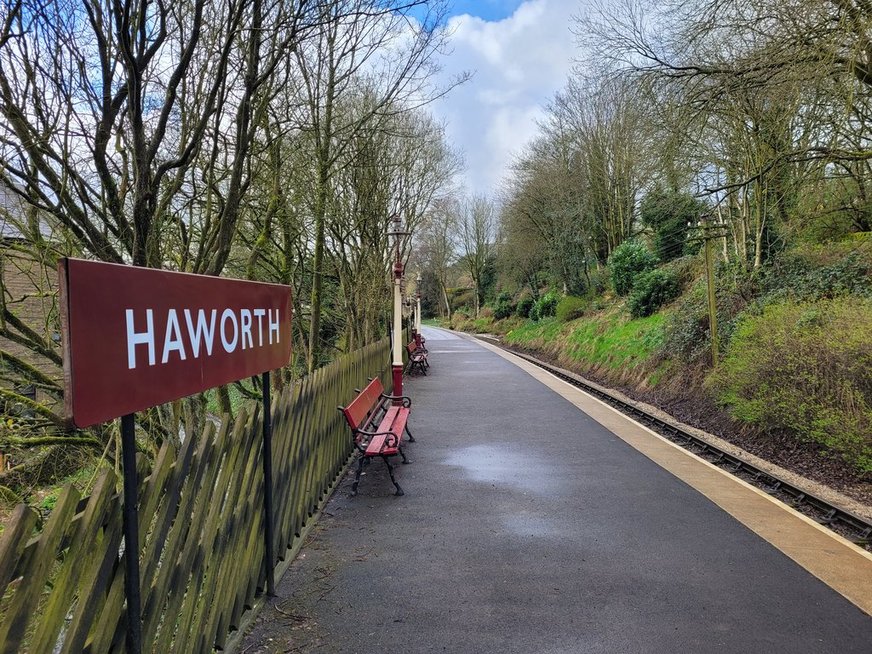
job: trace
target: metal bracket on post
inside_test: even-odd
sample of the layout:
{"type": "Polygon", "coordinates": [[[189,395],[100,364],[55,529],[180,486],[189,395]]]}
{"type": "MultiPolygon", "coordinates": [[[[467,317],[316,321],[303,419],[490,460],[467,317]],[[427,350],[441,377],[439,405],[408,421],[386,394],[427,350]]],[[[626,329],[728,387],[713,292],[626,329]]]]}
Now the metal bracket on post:
{"type": "Polygon", "coordinates": [[[122,458],[123,474],[123,527],[125,547],[125,589],[127,605],[127,649],[130,654],[141,654],[142,650],[140,578],[139,561],[138,489],[136,462],[135,421],[133,413],[121,417],[122,458]]]}
{"type": "Polygon", "coordinates": [[[275,563],[274,548],[273,501],[272,454],[271,440],[272,435],[270,387],[270,372],[264,372],[261,376],[263,396],[263,440],[264,514],[265,561],[266,575],[267,595],[271,597],[275,596],[275,590],[274,567],[275,563]]]}

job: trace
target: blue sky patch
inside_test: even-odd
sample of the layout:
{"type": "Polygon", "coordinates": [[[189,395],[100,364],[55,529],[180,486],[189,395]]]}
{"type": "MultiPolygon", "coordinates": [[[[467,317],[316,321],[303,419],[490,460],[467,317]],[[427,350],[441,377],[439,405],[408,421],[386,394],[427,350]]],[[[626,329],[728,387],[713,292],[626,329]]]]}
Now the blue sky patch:
{"type": "Polygon", "coordinates": [[[481,18],[488,21],[494,21],[501,20],[513,14],[517,7],[522,4],[522,0],[454,0],[453,5],[450,9],[450,15],[454,15],[467,14],[481,18]]]}

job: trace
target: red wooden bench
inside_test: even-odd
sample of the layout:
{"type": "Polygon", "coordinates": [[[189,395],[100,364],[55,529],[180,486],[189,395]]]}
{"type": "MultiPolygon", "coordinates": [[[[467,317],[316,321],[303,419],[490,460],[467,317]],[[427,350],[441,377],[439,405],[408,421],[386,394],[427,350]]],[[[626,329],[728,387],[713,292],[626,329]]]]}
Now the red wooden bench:
{"type": "Polygon", "coordinates": [[[375,378],[345,407],[339,407],[352,431],[353,442],[355,447],[360,453],[356,475],[352,487],[352,495],[356,495],[363,468],[374,457],[380,457],[385,463],[398,495],[405,494],[394,477],[393,468],[388,458],[400,454],[403,464],[409,463],[402,447],[403,431],[407,434],[411,443],[415,441],[407,425],[410,410],[411,400],[406,396],[392,396],[384,394],[384,388],[379,378],[375,378]]]}
{"type": "Polygon", "coordinates": [[[407,372],[411,373],[417,370],[426,375],[426,369],[429,368],[429,363],[427,359],[427,351],[422,348],[418,348],[416,342],[413,340],[407,344],[406,349],[407,349],[409,358],[407,368],[407,372]]]}

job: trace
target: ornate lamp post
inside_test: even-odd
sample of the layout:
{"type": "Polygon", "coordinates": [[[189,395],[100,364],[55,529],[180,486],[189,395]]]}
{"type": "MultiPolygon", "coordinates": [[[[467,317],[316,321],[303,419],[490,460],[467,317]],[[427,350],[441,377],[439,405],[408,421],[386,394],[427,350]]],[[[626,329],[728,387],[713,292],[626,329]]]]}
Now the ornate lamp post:
{"type": "MultiPolygon", "coordinates": [[[[403,349],[402,336],[402,296],[401,285],[404,269],[401,250],[402,237],[408,235],[409,232],[403,230],[402,220],[398,213],[391,217],[391,224],[388,231],[388,238],[393,237],[395,242],[395,258],[393,266],[393,325],[392,372],[393,386],[392,395],[397,396],[402,395],[403,360],[402,353],[403,349]]],[[[394,401],[399,404],[399,399],[394,401]]]]}
{"type": "Polygon", "coordinates": [[[422,347],[421,324],[421,290],[420,290],[422,279],[421,273],[419,269],[416,278],[416,300],[415,323],[415,327],[414,331],[416,344],[416,348],[420,349],[422,347]]]}
{"type": "Polygon", "coordinates": [[[414,300],[406,295],[405,287],[403,290],[404,302],[404,317],[405,323],[409,328],[412,335],[414,336],[415,330],[414,300]]]}

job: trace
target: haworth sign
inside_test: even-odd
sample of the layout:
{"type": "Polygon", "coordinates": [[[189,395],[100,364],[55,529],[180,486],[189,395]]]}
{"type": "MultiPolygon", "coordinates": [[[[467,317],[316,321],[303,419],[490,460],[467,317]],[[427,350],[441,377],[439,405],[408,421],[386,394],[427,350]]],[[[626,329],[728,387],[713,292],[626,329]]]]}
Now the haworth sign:
{"type": "Polygon", "coordinates": [[[59,265],[64,351],[66,416],[78,427],[85,427],[284,366],[289,362],[291,351],[291,288],[277,285],[65,258],[59,265]]]}

